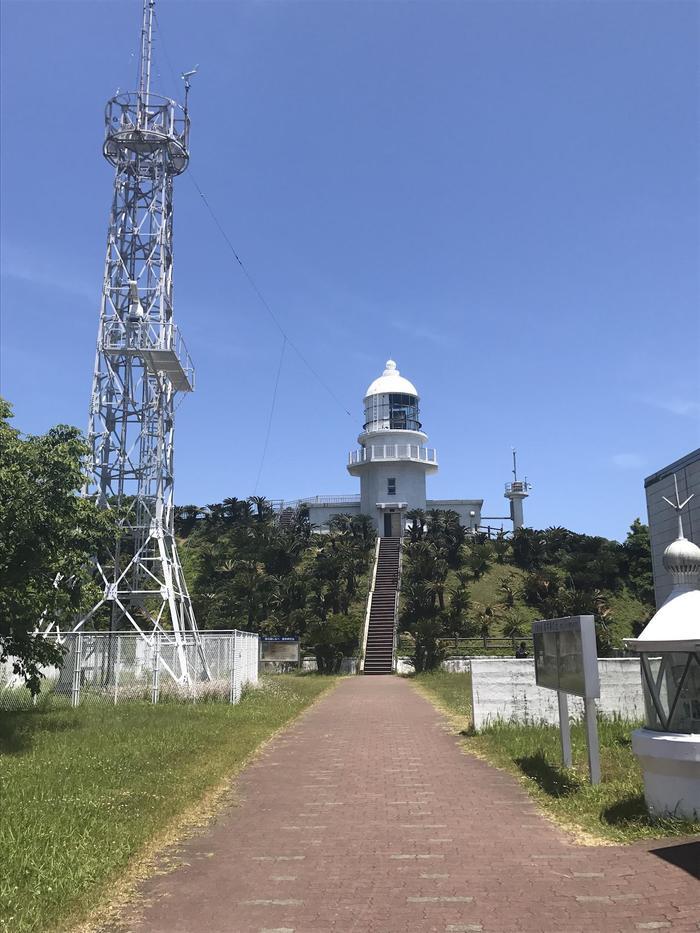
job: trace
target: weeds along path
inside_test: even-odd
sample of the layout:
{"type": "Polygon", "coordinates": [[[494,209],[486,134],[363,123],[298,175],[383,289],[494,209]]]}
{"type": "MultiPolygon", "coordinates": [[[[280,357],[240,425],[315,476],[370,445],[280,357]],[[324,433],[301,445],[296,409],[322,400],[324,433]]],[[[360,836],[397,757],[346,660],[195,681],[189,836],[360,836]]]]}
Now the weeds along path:
{"type": "Polygon", "coordinates": [[[460,751],[442,716],[405,681],[395,677],[349,677],[279,737],[241,774],[237,787],[241,803],[223,813],[215,826],[178,850],[180,866],[145,883],[124,928],[135,933],[260,933],[266,931],[305,933],[460,931],[631,931],[668,928],[677,931],[698,930],[698,883],[675,864],[678,842],[664,850],[657,842],[621,847],[582,847],[542,816],[512,776],[460,751]]]}

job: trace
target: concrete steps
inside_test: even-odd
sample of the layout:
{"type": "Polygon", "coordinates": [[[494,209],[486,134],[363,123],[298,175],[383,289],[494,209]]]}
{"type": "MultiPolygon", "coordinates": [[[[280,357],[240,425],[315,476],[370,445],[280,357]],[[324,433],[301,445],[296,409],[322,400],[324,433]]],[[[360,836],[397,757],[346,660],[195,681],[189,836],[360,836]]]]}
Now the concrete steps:
{"type": "Polygon", "coordinates": [[[398,585],[399,557],[401,542],[400,538],[381,538],[375,576],[375,585],[371,600],[367,638],[363,670],[364,674],[391,674],[393,665],[393,645],[395,625],[396,594],[398,585]]]}

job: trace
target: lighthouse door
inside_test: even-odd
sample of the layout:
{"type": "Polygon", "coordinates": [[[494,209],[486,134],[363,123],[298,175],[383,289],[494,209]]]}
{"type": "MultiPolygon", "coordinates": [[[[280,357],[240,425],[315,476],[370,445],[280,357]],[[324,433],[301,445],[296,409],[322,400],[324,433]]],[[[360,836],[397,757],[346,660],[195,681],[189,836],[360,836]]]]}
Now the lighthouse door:
{"type": "Polygon", "coordinates": [[[384,512],[384,537],[399,537],[401,534],[400,512],[391,511],[391,512],[384,512]]]}

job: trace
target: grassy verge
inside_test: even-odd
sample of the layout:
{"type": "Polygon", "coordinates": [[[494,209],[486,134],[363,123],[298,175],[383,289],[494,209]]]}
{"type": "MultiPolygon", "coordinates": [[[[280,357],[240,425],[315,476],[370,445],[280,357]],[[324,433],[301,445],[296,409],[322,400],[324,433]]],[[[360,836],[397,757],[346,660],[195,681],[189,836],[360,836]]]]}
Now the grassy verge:
{"type": "Polygon", "coordinates": [[[639,839],[693,834],[700,832],[700,824],[671,819],[651,820],[644,804],[641,770],[631,748],[631,731],[636,725],[621,721],[599,720],[599,731],[602,774],[603,781],[597,788],[589,785],[585,732],[582,724],[572,725],[573,768],[562,768],[558,726],[524,726],[502,723],[496,724],[475,735],[472,730],[470,675],[439,672],[415,676],[412,681],[434,702],[450,716],[457,731],[464,735],[463,744],[465,749],[514,774],[550,816],[576,833],[582,839],[629,842],[639,839]]]}
{"type": "Polygon", "coordinates": [[[215,703],[150,705],[137,702],[106,708],[51,709],[0,714],[0,798],[3,804],[0,825],[0,929],[15,933],[51,930],[84,915],[104,898],[107,889],[156,835],[164,832],[218,784],[235,772],[265,739],[296,716],[335,681],[332,677],[284,675],[264,680],[263,688],[249,691],[237,706],[215,703]]]}

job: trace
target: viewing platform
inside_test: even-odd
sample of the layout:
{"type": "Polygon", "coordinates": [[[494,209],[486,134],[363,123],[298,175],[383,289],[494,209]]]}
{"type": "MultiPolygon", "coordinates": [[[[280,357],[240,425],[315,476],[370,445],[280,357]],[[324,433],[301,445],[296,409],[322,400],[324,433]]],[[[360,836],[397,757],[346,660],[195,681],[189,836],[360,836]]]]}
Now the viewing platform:
{"type": "Polygon", "coordinates": [[[101,349],[107,355],[138,357],[143,360],[145,365],[154,375],[163,374],[169,379],[175,391],[190,392],[194,390],[194,366],[178,328],[174,323],[163,324],[146,320],[140,321],[126,321],[115,319],[107,323],[104,331],[101,349]]]}
{"type": "Polygon", "coordinates": [[[505,496],[512,495],[529,495],[531,484],[525,481],[516,481],[505,484],[505,496]]]}
{"type": "Polygon", "coordinates": [[[429,448],[414,444],[387,444],[383,445],[372,445],[349,452],[348,466],[357,466],[374,461],[410,461],[428,464],[436,469],[438,465],[436,448],[429,448]]]}

